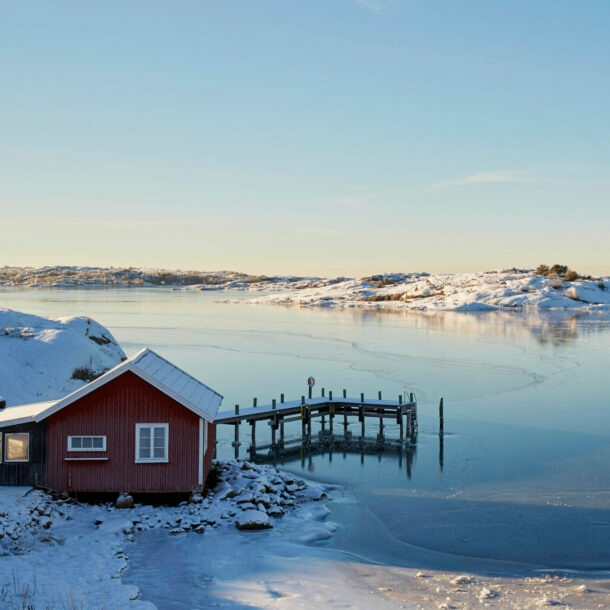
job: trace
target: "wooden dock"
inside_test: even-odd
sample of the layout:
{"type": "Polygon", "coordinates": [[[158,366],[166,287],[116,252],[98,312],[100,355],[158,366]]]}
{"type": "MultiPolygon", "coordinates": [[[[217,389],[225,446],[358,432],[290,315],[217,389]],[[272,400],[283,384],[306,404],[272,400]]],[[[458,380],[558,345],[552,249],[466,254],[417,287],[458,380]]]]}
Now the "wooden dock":
{"type": "Polygon", "coordinates": [[[374,418],[379,419],[379,432],[376,439],[381,442],[385,441],[384,428],[384,420],[390,419],[399,425],[399,443],[407,442],[415,444],[417,436],[417,403],[412,392],[404,401],[401,394],[397,400],[384,400],[380,391],[376,399],[365,398],[363,393],[359,398],[350,398],[344,389],[342,397],[334,397],[331,391],[326,397],[323,389],[321,397],[302,396],[300,400],[285,402],[282,394],[279,402],[274,399],[270,405],[258,406],[256,397],[252,407],[240,410],[239,405],[235,405],[235,412],[219,412],[215,420],[216,424],[234,425],[235,430],[234,445],[237,458],[240,444],[239,428],[242,422],[247,422],[251,427],[251,437],[250,454],[254,455],[259,450],[264,448],[275,449],[284,447],[286,443],[284,425],[288,422],[301,422],[302,445],[309,445],[312,437],[312,420],[321,419],[321,432],[332,439],[339,436],[352,440],[352,432],[348,431],[349,419],[357,417],[361,425],[361,439],[365,440],[367,419],[374,418]],[[266,422],[271,428],[271,444],[257,447],[256,438],[256,426],[258,422],[266,422]],[[340,417],[339,428],[343,426],[342,434],[335,435],[336,417],[340,417]]]}

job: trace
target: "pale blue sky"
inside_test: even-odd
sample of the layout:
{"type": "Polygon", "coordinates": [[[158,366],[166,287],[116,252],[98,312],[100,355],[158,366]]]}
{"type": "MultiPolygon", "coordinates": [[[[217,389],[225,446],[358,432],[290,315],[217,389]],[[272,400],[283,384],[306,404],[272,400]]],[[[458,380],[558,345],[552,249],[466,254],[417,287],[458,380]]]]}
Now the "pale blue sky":
{"type": "Polygon", "coordinates": [[[0,265],[82,264],[327,275],[399,271],[459,272],[562,262],[583,273],[610,274],[610,1],[544,0],[444,1],[428,0],[189,0],[26,1],[0,3],[0,196],[1,214],[0,265]]]}

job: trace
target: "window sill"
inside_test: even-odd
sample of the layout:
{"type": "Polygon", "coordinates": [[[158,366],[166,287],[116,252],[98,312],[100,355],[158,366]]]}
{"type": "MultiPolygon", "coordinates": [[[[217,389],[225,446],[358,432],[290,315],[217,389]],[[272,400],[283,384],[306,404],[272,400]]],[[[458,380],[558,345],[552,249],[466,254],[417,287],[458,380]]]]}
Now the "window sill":
{"type": "Polygon", "coordinates": [[[137,464],[146,464],[165,463],[169,463],[169,459],[150,459],[146,460],[140,459],[136,459],[135,462],[137,464]]]}
{"type": "Polygon", "coordinates": [[[108,461],[109,457],[66,457],[65,456],[64,461],[108,461]]]}

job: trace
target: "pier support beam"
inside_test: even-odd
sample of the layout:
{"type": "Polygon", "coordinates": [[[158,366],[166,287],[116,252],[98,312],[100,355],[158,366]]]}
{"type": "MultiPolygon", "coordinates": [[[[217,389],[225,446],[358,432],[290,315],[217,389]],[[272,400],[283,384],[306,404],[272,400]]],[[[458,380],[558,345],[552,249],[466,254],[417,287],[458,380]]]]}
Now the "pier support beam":
{"type": "Polygon", "coordinates": [[[252,420],[248,423],[250,423],[251,429],[251,448],[250,446],[251,453],[253,456],[256,452],[256,420],[252,420]]]}

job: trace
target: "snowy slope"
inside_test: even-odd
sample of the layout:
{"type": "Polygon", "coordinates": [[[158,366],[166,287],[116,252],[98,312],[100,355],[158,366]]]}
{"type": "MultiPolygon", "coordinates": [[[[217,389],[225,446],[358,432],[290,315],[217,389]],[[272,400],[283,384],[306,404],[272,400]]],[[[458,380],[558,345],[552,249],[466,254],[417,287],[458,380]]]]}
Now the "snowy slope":
{"type": "Polygon", "coordinates": [[[107,329],[87,317],[70,317],[50,319],[0,308],[0,394],[10,406],[60,398],[84,385],[88,377],[99,374],[113,367],[126,357],[124,352],[107,329]]]}

